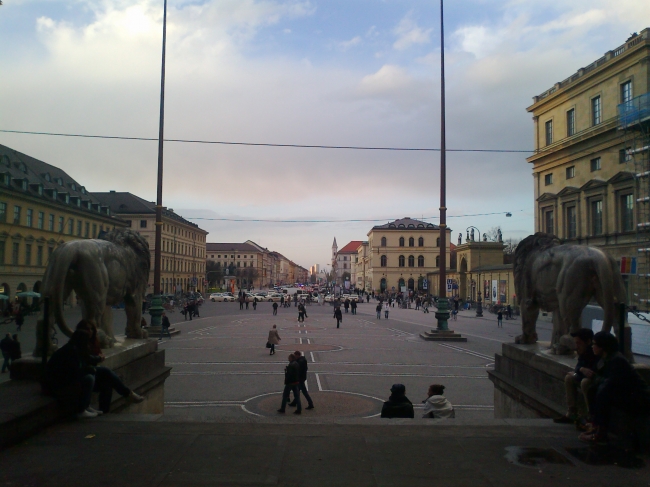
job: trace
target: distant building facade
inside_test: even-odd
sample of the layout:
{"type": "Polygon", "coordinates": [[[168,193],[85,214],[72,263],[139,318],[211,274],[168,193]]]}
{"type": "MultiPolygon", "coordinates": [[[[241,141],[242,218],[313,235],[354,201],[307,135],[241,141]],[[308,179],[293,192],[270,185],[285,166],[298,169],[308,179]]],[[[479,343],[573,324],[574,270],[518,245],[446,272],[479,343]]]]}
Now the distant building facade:
{"type": "MultiPolygon", "coordinates": [[[[162,208],[161,292],[168,294],[193,291],[204,292],[206,241],[208,233],[197,225],[186,220],[171,209],[162,208]]],[[[149,279],[148,293],[153,293],[154,277],[155,230],[156,215],[154,202],[147,201],[131,193],[111,191],[92,194],[104,205],[108,206],[114,214],[126,221],[128,227],[142,235],[149,244],[151,255],[151,269],[149,279]]]]}

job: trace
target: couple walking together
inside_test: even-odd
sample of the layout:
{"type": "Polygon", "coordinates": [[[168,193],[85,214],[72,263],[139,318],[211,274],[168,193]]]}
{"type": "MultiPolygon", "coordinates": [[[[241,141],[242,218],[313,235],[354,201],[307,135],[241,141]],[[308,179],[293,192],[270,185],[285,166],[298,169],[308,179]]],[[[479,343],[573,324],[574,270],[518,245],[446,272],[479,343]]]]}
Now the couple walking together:
{"type": "Polygon", "coordinates": [[[306,386],[308,366],[307,361],[300,351],[296,351],[288,357],[289,363],[285,368],[284,390],[283,390],[281,406],[277,413],[285,413],[287,402],[290,407],[297,407],[293,414],[302,414],[302,408],[300,396],[301,392],[307,400],[308,404],[307,410],[314,409],[314,404],[307,390],[306,386]],[[293,390],[294,400],[290,403],[290,395],[293,390]]]}

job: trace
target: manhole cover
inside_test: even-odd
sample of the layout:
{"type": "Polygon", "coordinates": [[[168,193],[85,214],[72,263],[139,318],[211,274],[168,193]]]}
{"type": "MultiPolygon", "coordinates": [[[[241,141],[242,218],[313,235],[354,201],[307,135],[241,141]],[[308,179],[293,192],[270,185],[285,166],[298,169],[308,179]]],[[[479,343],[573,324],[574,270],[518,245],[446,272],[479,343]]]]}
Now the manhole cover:
{"type": "MultiPolygon", "coordinates": [[[[309,393],[314,403],[315,409],[306,411],[307,401],[301,396],[303,410],[302,414],[306,417],[364,417],[381,413],[382,402],[374,399],[356,395],[336,392],[328,392],[310,391],[309,393]]],[[[265,416],[280,416],[277,412],[281,405],[281,393],[260,397],[245,404],[249,411],[265,416]]],[[[291,417],[295,408],[286,406],[286,414],[291,417]]]]}
{"type": "Polygon", "coordinates": [[[298,350],[304,352],[316,351],[321,352],[334,351],[338,351],[344,348],[340,346],[329,345],[309,344],[301,344],[297,343],[295,344],[283,344],[275,347],[277,351],[292,352],[298,350]]]}

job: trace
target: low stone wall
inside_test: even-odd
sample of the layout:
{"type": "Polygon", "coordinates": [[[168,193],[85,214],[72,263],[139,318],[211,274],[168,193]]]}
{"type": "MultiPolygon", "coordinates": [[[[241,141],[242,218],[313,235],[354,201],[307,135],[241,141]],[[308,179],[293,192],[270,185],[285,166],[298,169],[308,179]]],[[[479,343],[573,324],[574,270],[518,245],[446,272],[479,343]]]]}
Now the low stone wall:
{"type": "MultiPolygon", "coordinates": [[[[43,394],[39,382],[42,373],[41,358],[26,357],[15,362],[11,371],[11,381],[0,384],[0,449],[23,440],[48,426],[64,419],[70,414],[54,398],[43,394]]],[[[157,340],[119,339],[115,347],[111,349],[103,350],[107,359],[101,365],[111,368],[123,381],[129,387],[146,398],[142,403],[132,404],[114,392],[111,407],[111,413],[123,413],[162,414],[164,407],[164,383],[171,371],[170,367],[165,366],[165,350],[158,350],[157,340]]],[[[93,406],[97,408],[97,395],[93,394],[93,406]]]]}

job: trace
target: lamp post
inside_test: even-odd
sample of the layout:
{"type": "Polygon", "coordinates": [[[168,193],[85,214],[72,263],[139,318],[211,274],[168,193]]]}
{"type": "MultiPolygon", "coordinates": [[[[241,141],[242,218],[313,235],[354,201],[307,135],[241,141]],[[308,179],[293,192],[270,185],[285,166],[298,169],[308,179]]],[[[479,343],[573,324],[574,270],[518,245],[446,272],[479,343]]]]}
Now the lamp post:
{"type": "Polygon", "coordinates": [[[447,238],[446,211],[446,145],[445,122],[445,93],[444,48],[444,17],[443,0],[440,0],[441,47],[441,128],[440,173],[440,258],[439,287],[438,308],[435,315],[437,320],[437,331],[448,331],[448,326],[449,312],[446,285],[446,242],[447,238]]]}
{"type": "Polygon", "coordinates": [[[165,82],[166,28],[167,0],[164,0],[162,48],[161,77],[160,109],[159,124],[158,153],[157,196],[156,204],[155,241],[154,270],[154,294],[152,298],[152,304],[149,310],[151,317],[151,326],[161,326],[161,316],[163,312],[161,293],[160,287],[161,283],[161,252],[162,230],[162,202],[163,180],[163,150],[164,128],[164,104],[165,82]]]}
{"type": "MultiPolygon", "coordinates": [[[[477,276],[477,288],[478,286],[477,295],[477,300],[476,317],[483,317],[482,303],[480,287],[480,275],[481,277],[480,270],[477,276]]],[[[466,230],[467,233],[471,229],[476,230],[478,234],[480,243],[481,234],[478,228],[473,226],[469,226],[466,230]]],[[[478,267],[480,267],[480,248],[479,246],[478,259],[478,267]]],[[[471,240],[474,241],[476,240],[471,240]]]]}

